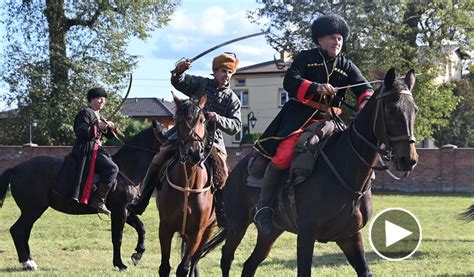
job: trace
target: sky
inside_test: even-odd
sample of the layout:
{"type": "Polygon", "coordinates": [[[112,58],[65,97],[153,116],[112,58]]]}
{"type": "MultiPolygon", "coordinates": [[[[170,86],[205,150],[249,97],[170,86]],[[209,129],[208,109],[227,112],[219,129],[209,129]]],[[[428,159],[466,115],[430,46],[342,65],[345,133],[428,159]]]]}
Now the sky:
{"type": "MultiPolygon", "coordinates": [[[[168,26],[154,32],[151,38],[144,42],[137,40],[133,40],[129,48],[129,53],[141,55],[137,69],[133,73],[133,80],[132,87],[129,97],[157,97],[172,100],[170,90],[176,91],[169,82],[170,72],[175,66],[176,61],[182,58],[190,58],[216,45],[235,38],[261,31],[261,26],[255,23],[251,23],[247,17],[247,11],[256,9],[258,7],[254,0],[230,0],[222,1],[210,0],[200,1],[184,0],[174,13],[168,26]]],[[[211,73],[212,59],[225,51],[236,53],[239,60],[239,67],[246,66],[271,60],[277,52],[266,43],[264,36],[259,36],[228,45],[213,51],[193,63],[189,73],[194,75],[207,76],[211,73]]]]}
{"type": "MultiPolygon", "coordinates": [[[[171,101],[171,91],[178,92],[171,86],[170,81],[170,71],[175,67],[175,63],[182,58],[191,58],[212,47],[226,41],[249,34],[260,32],[262,27],[255,23],[251,23],[247,16],[247,10],[255,10],[258,6],[255,0],[182,0],[181,5],[177,7],[168,25],[152,33],[150,38],[145,41],[133,38],[127,50],[130,54],[139,55],[137,68],[133,70],[133,80],[129,98],[140,97],[158,97],[171,101]]],[[[212,58],[224,52],[235,52],[240,62],[239,67],[250,65],[271,60],[279,54],[266,43],[264,36],[259,36],[225,46],[214,51],[194,62],[188,73],[201,76],[210,77],[212,62],[212,58]]],[[[0,100],[0,111],[12,109],[0,100]]],[[[5,86],[0,87],[0,93],[5,93],[5,86]]],[[[177,93],[178,96],[184,98],[183,94],[177,93]]],[[[120,95],[125,96],[124,90],[120,95]]]]}

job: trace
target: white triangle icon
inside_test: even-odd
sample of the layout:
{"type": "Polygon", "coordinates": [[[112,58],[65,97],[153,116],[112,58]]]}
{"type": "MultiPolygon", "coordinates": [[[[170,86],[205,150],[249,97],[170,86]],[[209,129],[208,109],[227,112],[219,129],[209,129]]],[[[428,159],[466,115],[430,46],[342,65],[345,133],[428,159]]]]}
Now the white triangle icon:
{"type": "Polygon", "coordinates": [[[386,242],[385,247],[388,247],[412,234],[413,233],[389,221],[385,220],[385,234],[386,242]]]}

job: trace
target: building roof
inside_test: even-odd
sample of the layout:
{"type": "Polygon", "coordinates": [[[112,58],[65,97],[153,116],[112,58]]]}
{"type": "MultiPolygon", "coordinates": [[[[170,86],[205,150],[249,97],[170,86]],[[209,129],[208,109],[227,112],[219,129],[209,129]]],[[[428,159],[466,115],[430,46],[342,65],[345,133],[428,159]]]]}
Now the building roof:
{"type": "Polygon", "coordinates": [[[132,117],[173,117],[175,110],[175,104],[166,100],[158,98],[129,98],[125,100],[125,101],[120,111],[123,115],[126,115],[132,117]]]}
{"type": "Polygon", "coordinates": [[[282,73],[286,72],[286,71],[291,63],[291,61],[289,62],[284,62],[280,60],[271,60],[273,61],[269,61],[256,64],[244,67],[239,68],[236,72],[235,74],[255,74],[272,73],[276,73],[280,72],[282,73]]]}
{"type": "Polygon", "coordinates": [[[0,112],[0,119],[15,118],[17,118],[19,115],[19,110],[17,109],[11,109],[13,110],[9,110],[0,112]]]}

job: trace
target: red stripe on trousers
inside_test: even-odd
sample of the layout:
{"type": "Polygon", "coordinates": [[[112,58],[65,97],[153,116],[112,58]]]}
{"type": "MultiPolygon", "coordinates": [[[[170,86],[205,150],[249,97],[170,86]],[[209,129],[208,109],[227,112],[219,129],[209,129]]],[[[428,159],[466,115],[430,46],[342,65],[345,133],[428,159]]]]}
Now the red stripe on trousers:
{"type": "MultiPolygon", "coordinates": [[[[92,190],[95,167],[97,155],[99,144],[99,139],[97,139],[94,146],[90,163],[90,166],[88,174],[84,187],[80,203],[87,204],[92,190]]],[[[98,133],[97,132],[97,128],[94,124],[93,129],[94,127],[94,134],[98,133]]]]}

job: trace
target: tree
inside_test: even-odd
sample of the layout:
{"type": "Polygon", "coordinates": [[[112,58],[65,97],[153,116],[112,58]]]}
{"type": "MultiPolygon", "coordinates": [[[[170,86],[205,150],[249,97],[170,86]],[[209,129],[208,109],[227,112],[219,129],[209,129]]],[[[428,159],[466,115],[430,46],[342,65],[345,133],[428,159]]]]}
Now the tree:
{"type": "Polygon", "coordinates": [[[436,145],[441,146],[445,144],[454,144],[460,147],[474,147],[474,75],[472,72],[460,80],[454,83],[455,87],[453,91],[454,95],[461,97],[462,100],[451,115],[447,125],[446,126],[435,131],[434,136],[436,143],[436,145]]]}
{"type": "MultiPolygon", "coordinates": [[[[56,144],[70,144],[74,138],[72,130],[73,119],[78,110],[85,105],[85,91],[94,86],[103,86],[110,94],[106,108],[109,112],[115,109],[120,101],[119,92],[124,90],[127,82],[126,77],[137,63],[137,57],[126,53],[126,48],[131,37],[146,39],[152,31],[167,23],[179,0],[133,1],[106,0],[102,1],[71,1],[57,0],[35,1],[27,0],[19,1],[11,0],[3,4],[3,21],[7,30],[4,39],[6,46],[2,54],[3,64],[0,68],[2,78],[9,86],[9,92],[4,97],[8,104],[16,102],[20,115],[26,123],[31,116],[38,120],[39,126],[35,135],[36,142],[47,145],[56,144]]],[[[18,139],[26,132],[27,124],[21,124],[18,131],[18,139]]],[[[113,120],[120,122],[120,117],[113,120]]]]}
{"type": "Polygon", "coordinates": [[[312,46],[310,26],[313,20],[323,14],[333,12],[342,15],[351,27],[351,36],[345,44],[343,51],[362,71],[368,77],[372,71],[394,67],[402,74],[413,68],[422,75],[418,77],[414,92],[415,101],[421,109],[417,118],[416,133],[418,139],[431,136],[435,129],[447,124],[449,115],[458,102],[458,98],[449,92],[451,87],[437,85],[434,81],[446,59],[446,46],[453,41],[466,50],[474,48],[472,39],[474,19],[472,12],[474,5],[472,1],[445,1],[441,0],[427,1],[377,1],[373,0],[357,1],[344,0],[332,1],[266,1],[256,1],[264,6],[250,13],[249,17],[255,22],[259,22],[271,32],[266,36],[269,43],[278,51],[286,50],[294,53],[312,46]]]}

